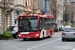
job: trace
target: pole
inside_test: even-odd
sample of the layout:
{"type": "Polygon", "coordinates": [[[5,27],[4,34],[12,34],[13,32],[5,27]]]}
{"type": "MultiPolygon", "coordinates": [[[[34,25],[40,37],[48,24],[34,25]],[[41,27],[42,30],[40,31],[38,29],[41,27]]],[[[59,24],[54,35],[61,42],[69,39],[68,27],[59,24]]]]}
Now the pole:
{"type": "Polygon", "coordinates": [[[15,25],[15,10],[14,12],[14,27],[15,25]]]}
{"type": "Polygon", "coordinates": [[[34,0],[33,1],[33,16],[34,14],[34,0]]]}
{"type": "Polygon", "coordinates": [[[54,11],[54,0],[53,3],[52,8],[53,10],[52,9],[53,14],[50,14],[54,16],[54,20],[55,20],[54,11]]]}
{"type": "MultiPolygon", "coordinates": [[[[66,3],[66,13],[67,17],[66,15],[67,19],[67,23],[66,21],[67,25],[69,25],[69,18],[67,10],[68,10],[67,7],[68,5],[66,3]]],[[[66,2],[67,2],[67,1],[66,0],[66,2]]]]}
{"type": "Polygon", "coordinates": [[[46,11],[46,0],[45,1],[45,13],[46,11]]]}
{"type": "Polygon", "coordinates": [[[4,26],[3,30],[5,30],[5,0],[4,1],[4,26]]]}

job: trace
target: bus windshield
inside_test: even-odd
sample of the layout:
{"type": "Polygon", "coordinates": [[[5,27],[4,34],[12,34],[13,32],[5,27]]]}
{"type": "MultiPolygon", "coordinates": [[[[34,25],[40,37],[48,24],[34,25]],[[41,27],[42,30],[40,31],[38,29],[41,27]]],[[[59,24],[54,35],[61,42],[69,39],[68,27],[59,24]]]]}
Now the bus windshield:
{"type": "Polygon", "coordinates": [[[23,20],[19,20],[19,32],[37,32],[38,30],[38,20],[36,19],[30,19],[32,20],[28,19],[27,20],[21,19],[23,20]]]}

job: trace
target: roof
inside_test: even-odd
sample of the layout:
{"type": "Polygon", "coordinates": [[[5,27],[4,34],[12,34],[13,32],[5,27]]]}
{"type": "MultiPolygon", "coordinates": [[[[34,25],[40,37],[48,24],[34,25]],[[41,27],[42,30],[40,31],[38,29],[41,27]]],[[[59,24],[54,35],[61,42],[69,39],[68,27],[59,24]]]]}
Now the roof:
{"type": "Polygon", "coordinates": [[[70,0],[70,2],[75,2],[75,0],[70,0]]]}
{"type": "MultiPolygon", "coordinates": [[[[51,15],[20,15],[23,16],[37,16],[44,17],[48,17],[55,18],[51,15]]],[[[20,16],[19,15],[19,17],[20,17],[20,16]]]]}

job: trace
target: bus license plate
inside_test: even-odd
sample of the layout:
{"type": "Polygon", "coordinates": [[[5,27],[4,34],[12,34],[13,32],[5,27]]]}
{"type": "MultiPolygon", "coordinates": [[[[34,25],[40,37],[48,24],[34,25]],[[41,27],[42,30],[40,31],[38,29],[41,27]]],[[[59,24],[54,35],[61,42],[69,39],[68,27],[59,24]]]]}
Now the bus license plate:
{"type": "Polygon", "coordinates": [[[29,38],[31,37],[27,37],[25,38],[29,38]]]}

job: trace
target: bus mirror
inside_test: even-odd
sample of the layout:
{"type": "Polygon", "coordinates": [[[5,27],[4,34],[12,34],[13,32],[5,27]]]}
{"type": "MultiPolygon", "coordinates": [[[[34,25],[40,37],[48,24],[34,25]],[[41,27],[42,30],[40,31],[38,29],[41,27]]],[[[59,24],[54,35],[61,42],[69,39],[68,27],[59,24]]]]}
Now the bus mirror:
{"type": "Polygon", "coordinates": [[[16,25],[16,21],[15,19],[15,23],[16,25]]]}
{"type": "Polygon", "coordinates": [[[15,25],[17,23],[17,19],[15,19],[15,25]]]}

